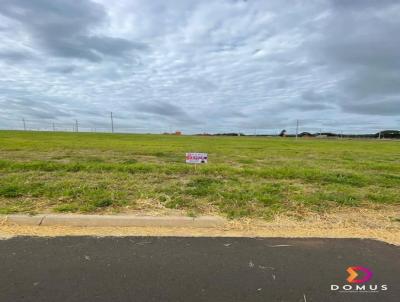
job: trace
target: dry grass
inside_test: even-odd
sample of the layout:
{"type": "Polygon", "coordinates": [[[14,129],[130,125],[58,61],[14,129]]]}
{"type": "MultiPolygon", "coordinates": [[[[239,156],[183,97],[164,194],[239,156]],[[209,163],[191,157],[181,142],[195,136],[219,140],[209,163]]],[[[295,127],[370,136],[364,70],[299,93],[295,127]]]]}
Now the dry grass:
{"type": "Polygon", "coordinates": [[[400,245],[400,214],[397,207],[386,207],[378,210],[366,209],[352,209],[342,210],[325,214],[317,214],[309,213],[301,220],[291,217],[281,215],[268,222],[261,220],[247,218],[230,221],[225,227],[207,229],[193,228],[115,227],[68,227],[20,226],[0,225],[0,237],[5,238],[24,235],[35,236],[147,236],[187,236],[202,237],[207,236],[222,237],[287,237],[300,238],[314,237],[337,238],[366,238],[379,240],[394,244],[400,245]]]}
{"type": "Polygon", "coordinates": [[[268,220],[280,215],[292,215],[300,219],[309,212],[321,214],[339,208],[374,208],[378,206],[400,205],[400,172],[399,141],[353,140],[301,140],[253,137],[211,137],[77,133],[64,133],[0,131],[0,214],[61,212],[66,213],[140,213],[147,212],[152,215],[178,214],[195,215],[217,214],[231,218],[260,218],[268,220]],[[195,170],[184,162],[184,154],[188,151],[203,151],[209,153],[209,164],[200,166],[195,170]]]}

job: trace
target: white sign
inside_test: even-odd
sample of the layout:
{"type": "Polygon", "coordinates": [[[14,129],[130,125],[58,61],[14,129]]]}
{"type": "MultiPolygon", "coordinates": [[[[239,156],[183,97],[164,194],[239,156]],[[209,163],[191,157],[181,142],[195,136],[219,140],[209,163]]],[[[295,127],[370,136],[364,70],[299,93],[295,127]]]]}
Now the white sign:
{"type": "Polygon", "coordinates": [[[206,153],[186,153],[186,163],[196,164],[207,163],[208,158],[208,154],[206,153]]]}

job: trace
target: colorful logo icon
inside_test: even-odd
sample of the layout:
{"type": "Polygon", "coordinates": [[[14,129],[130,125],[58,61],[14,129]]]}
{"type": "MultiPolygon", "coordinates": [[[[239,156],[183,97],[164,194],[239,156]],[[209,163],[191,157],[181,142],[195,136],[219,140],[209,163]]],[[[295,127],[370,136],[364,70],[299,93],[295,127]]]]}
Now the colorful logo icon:
{"type": "Polygon", "coordinates": [[[351,266],[353,267],[348,267],[346,271],[349,273],[347,280],[350,283],[355,283],[359,284],[360,283],[364,283],[368,281],[372,278],[373,274],[370,270],[364,267],[360,266],[351,266]],[[359,273],[357,272],[363,272],[363,277],[359,279],[356,278],[359,277],[359,273]]]}

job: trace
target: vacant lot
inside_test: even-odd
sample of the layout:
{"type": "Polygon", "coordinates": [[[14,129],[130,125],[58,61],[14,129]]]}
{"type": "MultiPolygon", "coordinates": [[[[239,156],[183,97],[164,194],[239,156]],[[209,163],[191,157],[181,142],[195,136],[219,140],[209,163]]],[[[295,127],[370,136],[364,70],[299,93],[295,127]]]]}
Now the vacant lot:
{"type": "Polygon", "coordinates": [[[233,137],[208,137],[74,133],[60,133],[0,131],[0,214],[23,212],[30,213],[49,212],[134,212],[138,211],[161,213],[170,209],[191,215],[210,213],[221,213],[229,217],[251,217],[270,218],[279,212],[298,217],[311,212],[324,212],[341,207],[356,207],[378,208],[400,205],[400,142],[393,141],[323,140],[304,139],[233,137]],[[184,163],[185,152],[209,152],[209,163],[196,168],[184,163]]]}

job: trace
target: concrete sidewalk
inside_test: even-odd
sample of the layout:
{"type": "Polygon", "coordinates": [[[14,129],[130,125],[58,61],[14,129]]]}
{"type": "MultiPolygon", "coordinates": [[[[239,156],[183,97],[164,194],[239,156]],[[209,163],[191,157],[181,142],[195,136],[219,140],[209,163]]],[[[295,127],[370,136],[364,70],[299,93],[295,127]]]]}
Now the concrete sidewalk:
{"type": "Polygon", "coordinates": [[[28,215],[8,215],[0,216],[0,224],[11,225],[49,226],[57,226],[98,227],[186,227],[209,228],[220,226],[222,226],[227,222],[223,218],[211,216],[190,217],[180,216],[148,216],[126,215],[85,215],[73,214],[69,215],[55,214],[46,214],[42,215],[36,215],[32,216],[28,215]]]}

